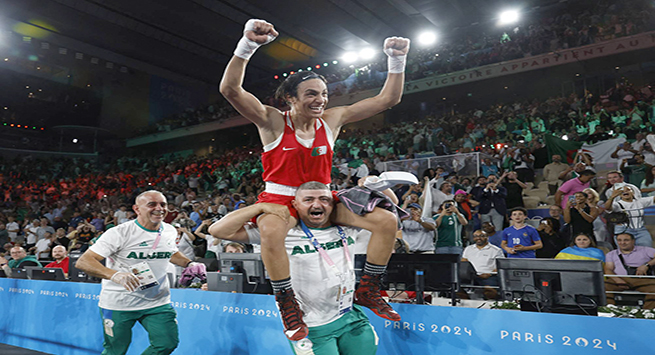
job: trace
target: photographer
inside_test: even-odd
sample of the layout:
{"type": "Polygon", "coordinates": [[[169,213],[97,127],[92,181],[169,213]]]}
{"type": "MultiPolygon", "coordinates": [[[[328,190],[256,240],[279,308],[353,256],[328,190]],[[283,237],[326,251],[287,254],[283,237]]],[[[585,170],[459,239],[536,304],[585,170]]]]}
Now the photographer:
{"type": "Polygon", "coordinates": [[[627,177],[627,181],[632,184],[636,186],[641,186],[641,183],[645,180],[646,172],[652,168],[652,166],[645,163],[643,154],[635,154],[632,159],[623,159],[620,165],[620,169],[627,177]]]}
{"type": "Polygon", "coordinates": [[[434,239],[435,221],[429,218],[421,217],[422,211],[422,207],[417,203],[411,203],[408,207],[410,214],[410,216],[402,220],[402,239],[408,243],[410,252],[419,254],[430,253],[434,253],[434,239]]]}
{"type": "Polygon", "coordinates": [[[614,152],[611,154],[611,158],[617,159],[620,163],[621,162],[625,159],[630,159],[634,157],[634,155],[639,153],[637,150],[633,149],[630,143],[626,141],[626,142],[623,143],[618,145],[614,152]]]}
{"type": "Polygon", "coordinates": [[[216,259],[219,252],[221,252],[221,240],[213,237],[208,231],[208,227],[213,223],[219,220],[220,218],[216,217],[212,219],[208,219],[204,220],[201,224],[193,233],[196,237],[206,240],[206,251],[203,258],[209,258],[216,259]]]}
{"type": "Polygon", "coordinates": [[[174,222],[173,225],[177,231],[176,244],[179,251],[186,257],[191,260],[195,260],[195,252],[193,246],[193,241],[197,238],[188,228],[181,225],[180,222],[174,222]]]}
{"type": "Polygon", "coordinates": [[[537,230],[542,241],[543,247],[536,250],[536,254],[537,258],[553,258],[563,249],[567,246],[568,242],[559,232],[556,227],[556,223],[553,218],[543,218],[540,223],[537,230]]]}
{"type": "Polygon", "coordinates": [[[461,231],[461,226],[465,226],[469,223],[464,216],[458,211],[454,200],[446,200],[441,205],[437,215],[433,217],[437,228],[437,240],[435,246],[435,254],[461,254],[463,250],[463,247],[461,231]]]}
{"type": "Polygon", "coordinates": [[[528,182],[533,182],[535,176],[533,168],[533,164],[535,159],[534,157],[526,147],[524,143],[518,143],[516,148],[507,153],[512,156],[514,164],[513,168],[517,175],[517,179],[521,181],[528,182]]]}
{"type": "Polygon", "coordinates": [[[527,188],[527,185],[518,179],[518,173],[513,171],[503,173],[497,183],[501,183],[505,188],[507,192],[506,205],[507,209],[511,209],[517,207],[524,207],[523,194],[523,190],[527,188]],[[502,181],[505,179],[506,177],[506,181],[502,181]]]}

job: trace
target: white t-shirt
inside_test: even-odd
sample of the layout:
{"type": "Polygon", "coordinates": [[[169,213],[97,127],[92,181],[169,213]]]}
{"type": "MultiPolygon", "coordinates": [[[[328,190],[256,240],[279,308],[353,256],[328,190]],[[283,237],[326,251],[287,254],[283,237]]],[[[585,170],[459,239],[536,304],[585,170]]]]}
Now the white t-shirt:
{"type": "Polygon", "coordinates": [[[191,260],[195,260],[195,252],[193,248],[193,242],[186,233],[183,232],[177,236],[176,240],[176,244],[179,251],[191,260]]]}
{"type": "MultiPolygon", "coordinates": [[[[402,220],[402,230],[403,240],[409,244],[410,251],[434,251],[434,247],[435,231],[424,228],[420,223],[411,219],[402,220]]],[[[425,218],[421,217],[422,221],[430,224],[436,227],[435,221],[431,218],[425,218]]]]}
{"type": "Polygon", "coordinates": [[[48,258],[48,253],[44,253],[44,255],[40,255],[41,253],[42,252],[48,249],[51,242],[51,240],[47,239],[43,238],[45,239],[41,239],[35,244],[36,249],[34,254],[36,255],[38,259],[48,258]]]}
{"type": "Polygon", "coordinates": [[[148,230],[138,225],[136,220],[109,229],[88,249],[107,259],[106,266],[110,269],[127,272],[131,272],[130,266],[146,260],[160,285],[143,290],[130,292],[120,285],[109,280],[102,280],[102,289],[98,306],[105,309],[124,311],[149,309],[170,303],[170,293],[167,270],[171,256],[177,252],[176,242],[177,230],[169,224],[162,223],[163,230],[161,238],[152,258],[147,258],[158,235],[157,231],[148,230]]]}
{"type": "Polygon", "coordinates": [[[220,243],[218,245],[214,245],[214,240],[217,238],[215,238],[210,234],[206,234],[207,250],[207,251],[211,251],[217,254],[221,253],[222,247],[220,243]]]}
{"type": "Polygon", "coordinates": [[[116,218],[117,224],[122,224],[128,221],[129,221],[128,216],[128,211],[124,211],[118,210],[114,213],[114,217],[116,218]]]}
{"type": "Polygon", "coordinates": [[[638,229],[644,227],[644,208],[650,206],[654,204],[654,197],[642,197],[640,198],[634,198],[632,202],[627,202],[619,199],[615,199],[612,204],[612,211],[624,211],[628,214],[629,218],[628,228],[638,229]]]}
{"type": "Polygon", "coordinates": [[[30,224],[24,228],[26,236],[26,244],[34,244],[36,243],[38,234],[37,233],[37,229],[40,227],[36,227],[30,224]]]}
{"type": "MultiPolygon", "coordinates": [[[[315,249],[300,227],[296,227],[290,230],[285,243],[290,262],[290,270],[293,287],[301,308],[304,313],[303,321],[310,327],[314,327],[324,325],[334,321],[340,317],[337,296],[340,290],[340,280],[315,249]]],[[[324,229],[311,229],[312,233],[322,245],[339,270],[344,274],[354,267],[349,265],[345,256],[345,249],[336,227],[331,227],[324,229]]],[[[350,253],[350,258],[354,263],[354,247],[359,230],[351,227],[342,227],[348,241],[348,249],[350,253]]],[[[260,244],[260,231],[248,224],[247,229],[250,244],[260,244]]],[[[354,289],[354,277],[350,286],[354,289]]]]}
{"type": "Polygon", "coordinates": [[[631,159],[634,157],[634,153],[628,150],[620,149],[617,152],[617,169],[620,169],[621,161],[622,163],[623,159],[631,159]]]}
{"type": "Polygon", "coordinates": [[[8,235],[11,241],[15,241],[17,239],[18,233],[19,232],[9,232],[12,230],[19,230],[20,228],[18,223],[14,221],[14,222],[7,223],[6,228],[7,232],[8,230],[8,235]]]}
{"type": "Polygon", "coordinates": [[[466,258],[474,267],[477,273],[478,274],[491,273],[496,270],[496,264],[495,260],[498,258],[504,258],[504,255],[501,249],[490,243],[489,243],[480,250],[475,244],[467,246],[463,251],[462,258],[466,258]]]}

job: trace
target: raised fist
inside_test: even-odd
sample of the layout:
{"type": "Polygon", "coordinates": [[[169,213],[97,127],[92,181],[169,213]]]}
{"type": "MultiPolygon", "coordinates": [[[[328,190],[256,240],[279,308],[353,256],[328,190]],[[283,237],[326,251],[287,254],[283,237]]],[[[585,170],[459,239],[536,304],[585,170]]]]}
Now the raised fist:
{"type": "Polygon", "coordinates": [[[386,38],[383,46],[383,52],[389,56],[400,56],[407,55],[409,48],[410,44],[410,40],[406,38],[400,37],[390,37],[386,38]]]}
{"type": "Polygon", "coordinates": [[[269,43],[275,39],[279,34],[275,29],[273,25],[264,20],[252,19],[246,23],[244,30],[244,34],[246,38],[257,43],[261,45],[269,43]]]}

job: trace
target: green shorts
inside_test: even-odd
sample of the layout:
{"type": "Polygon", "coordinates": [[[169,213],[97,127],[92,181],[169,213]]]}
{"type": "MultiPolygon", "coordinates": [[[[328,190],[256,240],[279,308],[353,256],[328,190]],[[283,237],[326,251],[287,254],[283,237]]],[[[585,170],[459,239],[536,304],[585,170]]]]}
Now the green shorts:
{"type": "Polygon", "coordinates": [[[103,346],[104,348],[103,355],[121,355],[126,353],[131,342],[132,336],[132,329],[137,321],[144,327],[148,334],[150,345],[142,354],[152,355],[159,354],[171,354],[177,346],[179,342],[178,328],[176,320],[177,313],[169,303],[155,308],[133,311],[116,311],[104,309],[100,309],[103,320],[104,339],[103,346]]]}
{"type": "Polygon", "coordinates": [[[354,305],[353,310],[344,315],[340,318],[328,324],[309,328],[309,333],[308,338],[313,344],[311,349],[300,349],[292,342],[292,349],[296,355],[373,355],[376,353],[378,344],[378,337],[364,312],[363,312],[359,306],[354,305]]]}

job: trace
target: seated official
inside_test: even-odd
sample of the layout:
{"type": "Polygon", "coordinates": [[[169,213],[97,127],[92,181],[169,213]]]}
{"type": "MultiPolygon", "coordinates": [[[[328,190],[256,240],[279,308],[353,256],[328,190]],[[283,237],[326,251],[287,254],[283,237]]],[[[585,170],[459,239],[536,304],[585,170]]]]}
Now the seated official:
{"type": "MultiPolygon", "coordinates": [[[[655,263],[655,248],[640,246],[635,246],[635,236],[628,233],[620,233],[616,238],[618,249],[610,251],[606,256],[606,261],[604,270],[605,274],[623,275],[646,275],[650,268],[654,267],[655,263]]],[[[646,293],[651,293],[646,295],[643,308],[651,309],[655,308],[655,280],[644,278],[608,277],[605,282],[605,287],[606,291],[634,291],[646,293]]],[[[614,299],[614,294],[607,292],[607,300],[608,304],[615,304],[614,299]]]]}
{"type": "MultiPolygon", "coordinates": [[[[474,285],[485,286],[499,286],[498,276],[491,274],[496,272],[496,259],[500,258],[504,258],[504,253],[500,248],[488,242],[488,237],[485,231],[477,230],[473,234],[473,240],[475,244],[467,246],[463,252],[461,261],[469,261],[475,269],[476,275],[473,281],[474,285]]],[[[497,290],[493,288],[484,288],[484,294],[486,299],[496,299],[498,296],[497,290]]]]}
{"type": "Polygon", "coordinates": [[[27,255],[26,250],[20,246],[16,246],[11,249],[10,255],[11,253],[12,260],[9,260],[8,265],[11,268],[22,268],[28,266],[33,266],[42,267],[42,264],[37,260],[35,255],[27,255]]]}
{"type": "Polygon", "coordinates": [[[52,254],[54,261],[50,263],[45,266],[47,268],[61,268],[66,277],[68,277],[69,267],[69,258],[67,254],[67,251],[65,247],[61,245],[56,245],[52,250],[52,254]]]}
{"type": "Polygon", "coordinates": [[[34,255],[28,255],[23,247],[19,246],[11,247],[10,254],[12,259],[8,261],[3,257],[0,257],[0,267],[5,273],[6,277],[11,277],[12,273],[12,269],[17,268],[22,268],[28,266],[33,266],[42,267],[34,255]]]}

